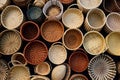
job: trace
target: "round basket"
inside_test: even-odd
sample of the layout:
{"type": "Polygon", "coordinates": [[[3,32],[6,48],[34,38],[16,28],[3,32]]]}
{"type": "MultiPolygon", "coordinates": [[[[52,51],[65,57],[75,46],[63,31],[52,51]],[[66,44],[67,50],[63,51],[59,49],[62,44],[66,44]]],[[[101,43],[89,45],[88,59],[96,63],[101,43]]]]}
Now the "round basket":
{"type": "Polygon", "coordinates": [[[85,51],[83,49],[79,48],[79,49],[75,51],[70,55],[69,60],[69,64],[72,70],[76,72],[82,72],[86,70],[89,62],[89,60],[87,56],[85,51]]]}
{"type": "Polygon", "coordinates": [[[40,33],[39,27],[35,22],[31,21],[26,21],[28,22],[24,22],[21,26],[20,29],[20,33],[23,40],[27,41],[31,41],[34,40],[39,37],[40,33]]]}
{"type": "Polygon", "coordinates": [[[78,29],[69,29],[65,31],[63,36],[62,39],[63,45],[69,50],[76,50],[77,49],[82,45],[83,41],[83,33],[78,29]]]}
{"type": "Polygon", "coordinates": [[[49,50],[48,55],[49,60],[54,64],[58,64],[56,65],[64,63],[67,58],[67,51],[61,42],[56,42],[52,44],[49,50]]]}
{"type": "Polygon", "coordinates": [[[14,29],[20,26],[24,19],[24,16],[22,11],[18,6],[12,5],[7,6],[2,12],[1,15],[1,22],[4,27],[8,29],[14,29]]]}
{"type": "Polygon", "coordinates": [[[10,4],[10,0],[1,0],[0,3],[0,11],[1,11],[7,6],[10,4]]]}
{"type": "Polygon", "coordinates": [[[0,53],[2,53],[4,55],[10,55],[16,52],[20,49],[22,42],[19,32],[16,30],[5,30],[1,32],[0,35],[0,53]]]}
{"type": "Polygon", "coordinates": [[[84,36],[83,46],[86,51],[90,54],[93,55],[97,55],[105,52],[106,48],[106,45],[105,40],[102,34],[96,31],[91,31],[87,32],[84,36]]]}
{"type": "Polygon", "coordinates": [[[59,40],[60,40],[63,35],[64,31],[64,27],[62,23],[60,21],[56,20],[48,20],[44,22],[41,26],[41,34],[44,39],[49,42],[55,42],[59,40]]]}
{"type": "Polygon", "coordinates": [[[88,31],[93,30],[100,31],[101,31],[101,30],[105,24],[106,20],[106,18],[105,14],[102,10],[98,8],[93,8],[95,9],[90,9],[92,10],[88,11],[85,21],[84,26],[87,32],[88,31]]]}
{"type": "Polygon", "coordinates": [[[76,0],[60,0],[60,2],[66,5],[68,5],[74,2],[76,0]]]}
{"type": "Polygon", "coordinates": [[[33,65],[36,65],[42,63],[40,62],[44,62],[47,57],[48,53],[48,51],[47,47],[43,42],[38,40],[34,40],[34,41],[29,42],[25,47],[23,52],[26,60],[27,60],[27,62],[33,65]]]}
{"type": "Polygon", "coordinates": [[[35,75],[33,76],[32,76],[31,80],[51,80],[49,78],[45,76],[35,75]]]}
{"type": "Polygon", "coordinates": [[[107,55],[103,54],[102,55],[98,55],[92,58],[88,66],[88,72],[90,76],[92,79],[93,80],[113,80],[116,74],[116,67],[115,63],[112,58],[107,55]]]}
{"type": "Polygon", "coordinates": [[[106,43],[108,48],[107,52],[108,50],[108,54],[109,53],[116,56],[120,56],[120,32],[113,32],[109,33],[106,37],[106,43]]]}
{"type": "Polygon", "coordinates": [[[69,80],[87,80],[89,79],[85,76],[81,74],[73,74],[70,78],[69,80]]]}
{"type": "Polygon", "coordinates": [[[33,5],[37,6],[41,8],[43,7],[48,0],[34,0],[33,5]]]}

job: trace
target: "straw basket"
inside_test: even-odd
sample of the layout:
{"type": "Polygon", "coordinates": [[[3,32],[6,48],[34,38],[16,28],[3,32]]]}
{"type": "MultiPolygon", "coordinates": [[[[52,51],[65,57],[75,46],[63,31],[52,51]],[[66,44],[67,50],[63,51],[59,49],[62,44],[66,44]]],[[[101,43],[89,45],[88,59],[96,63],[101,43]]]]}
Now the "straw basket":
{"type": "Polygon", "coordinates": [[[91,31],[87,32],[84,36],[83,46],[86,51],[90,54],[93,55],[97,55],[105,52],[106,48],[106,45],[105,40],[102,34],[96,31],[91,31]]]}
{"type": "Polygon", "coordinates": [[[48,0],[34,0],[33,5],[37,6],[41,8],[43,7],[48,0]]]}
{"type": "Polygon", "coordinates": [[[74,2],[76,0],[60,0],[60,2],[66,5],[68,5],[74,2]]]}
{"type": "Polygon", "coordinates": [[[60,64],[64,63],[64,62],[67,58],[67,51],[61,42],[56,42],[52,44],[49,50],[48,55],[49,60],[54,64],[58,64],[56,65],[60,64]]]}
{"type": "Polygon", "coordinates": [[[83,41],[83,33],[78,29],[69,29],[65,31],[63,36],[62,39],[63,45],[69,50],[76,50],[77,49],[82,45],[83,41]]]}
{"type": "Polygon", "coordinates": [[[7,6],[10,4],[10,0],[1,0],[0,3],[0,11],[1,11],[7,6]]]}
{"type": "Polygon", "coordinates": [[[120,14],[116,12],[112,12],[108,14],[107,17],[105,29],[106,32],[109,33],[113,31],[119,31],[120,33],[120,26],[118,25],[120,25],[119,21],[120,23],[120,14]]]}
{"type": "Polygon", "coordinates": [[[92,10],[88,11],[85,21],[84,26],[87,32],[88,31],[93,30],[100,31],[101,31],[101,30],[105,24],[106,20],[106,18],[105,14],[102,10],[98,8],[93,8],[95,9],[90,9],[92,10]]]}
{"type": "Polygon", "coordinates": [[[33,65],[36,65],[42,63],[40,62],[44,62],[47,57],[48,51],[47,47],[43,42],[38,40],[34,40],[34,41],[29,42],[25,47],[23,52],[26,60],[27,60],[27,62],[33,65]]]}
{"type": "Polygon", "coordinates": [[[85,75],[79,74],[73,74],[70,78],[69,80],[88,80],[88,79],[85,75]]]}
{"type": "Polygon", "coordinates": [[[51,80],[49,78],[45,76],[35,75],[33,76],[32,76],[31,80],[51,80]]]}
{"type": "Polygon", "coordinates": [[[85,51],[83,49],[79,48],[79,49],[75,51],[70,55],[69,60],[69,64],[72,70],[76,72],[82,72],[86,70],[89,62],[88,58],[85,51]]]}
{"type": "Polygon", "coordinates": [[[0,53],[2,53],[4,55],[10,55],[16,52],[20,49],[22,42],[19,32],[16,30],[5,30],[1,32],[0,35],[0,53]]]}
{"type": "Polygon", "coordinates": [[[109,53],[116,56],[120,56],[120,32],[113,32],[109,33],[106,37],[106,43],[108,48],[107,52],[108,50],[108,54],[109,53]]]}
{"type": "Polygon", "coordinates": [[[22,11],[18,6],[12,5],[7,6],[2,12],[1,15],[1,22],[4,27],[8,29],[14,29],[20,26],[24,19],[24,16],[22,11]]]}
{"type": "Polygon", "coordinates": [[[98,55],[92,58],[88,66],[88,72],[90,76],[92,79],[93,80],[113,80],[116,74],[116,67],[115,63],[112,58],[107,55],[103,54],[102,55],[98,55]]]}
{"type": "Polygon", "coordinates": [[[44,22],[41,26],[41,34],[44,39],[49,42],[54,42],[60,40],[63,35],[64,31],[64,27],[62,23],[60,21],[56,20],[48,20],[44,22]]]}

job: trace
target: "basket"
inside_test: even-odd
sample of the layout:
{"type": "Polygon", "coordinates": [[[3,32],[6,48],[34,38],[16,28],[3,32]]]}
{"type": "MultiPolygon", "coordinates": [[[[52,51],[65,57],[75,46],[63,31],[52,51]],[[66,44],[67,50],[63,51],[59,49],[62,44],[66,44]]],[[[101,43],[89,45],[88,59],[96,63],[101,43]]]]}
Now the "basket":
{"type": "Polygon", "coordinates": [[[32,76],[31,80],[51,80],[49,78],[45,76],[35,75],[33,76],[32,76]]]}
{"type": "Polygon", "coordinates": [[[60,0],[61,3],[67,5],[68,5],[74,2],[76,0],[60,0]]]}
{"type": "Polygon", "coordinates": [[[116,65],[118,74],[120,74],[120,61],[116,63],[118,64],[116,65]]]}
{"type": "Polygon", "coordinates": [[[105,14],[102,10],[98,8],[93,8],[95,9],[90,9],[92,10],[88,11],[85,21],[84,26],[87,32],[88,31],[94,30],[97,31],[101,31],[101,30],[105,24],[106,20],[106,18],[105,14]]]}
{"type": "Polygon", "coordinates": [[[108,14],[107,17],[105,29],[106,32],[109,33],[113,31],[120,31],[120,26],[119,28],[120,22],[119,24],[120,18],[120,14],[116,12],[112,12],[108,14]]]}
{"type": "Polygon", "coordinates": [[[66,49],[61,42],[57,42],[53,43],[49,49],[48,56],[49,60],[54,64],[58,64],[56,65],[64,63],[67,58],[67,50],[66,49]]]}
{"type": "Polygon", "coordinates": [[[55,42],[59,40],[60,40],[63,35],[64,31],[64,27],[62,23],[60,21],[56,20],[48,20],[44,22],[41,26],[41,34],[43,38],[44,39],[49,42],[55,42]]]}
{"type": "Polygon", "coordinates": [[[106,42],[108,50],[107,49],[108,53],[109,53],[116,56],[120,56],[120,32],[113,32],[109,33],[106,37],[106,42]]]}
{"type": "Polygon", "coordinates": [[[78,29],[67,29],[64,33],[62,39],[63,45],[69,50],[76,50],[77,49],[82,45],[83,41],[83,33],[78,29]]]}
{"type": "Polygon", "coordinates": [[[91,31],[87,32],[84,36],[83,46],[86,51],[90,54],[93,55],[97,55],[105,52],[106,48],[106,45],[105,40],[102,34],[96,31],[91,31]]]}
{"type": "Polygon", "coordinates": [[[90,76],[92,79],[93,80],[113,80],[116,74],[116,67],[115,63],[112,58],[107,55],[103,54],[102,55],[98,55],[92,58],[88,66],[88,72],[90,76]]]}
{"type": "Polygon", "coordinates": [[[0,53],[4,55],[10,55],[16,52],[20,49],[22,42],[19,32],[16,30],[5,30],[1,32],[0,35],[0,53]]]}
{"type": "Polygon", "coordinates": [[[40,63],[45,61],[47,57],[48,53],[48,51],[47,47],[43,42],[38,40],[34,40],[34,41],[29,42],[25,47],[23,52],[26,60],[27,60],[27,62],[33,65],[35,65],[40,64],[40,63]]]}
{"type": "Polygon", "coordinates": [[[88,79],[85,75],[81,74],[73,74],[70,78],[69,80],[88,80],[88,79]]]}
{"type": "Polygon", "coordinates": [[[40,33],[39,27],[35,22],[31,21],[26,21],[28,22],[24,22],[21,26],[20,29],[20,33],[23,40],[27,41],[31,41],[34,40],[39,37],[40,33]]]}
{"type": "Polygon", "coordinates": [[[0,3],[0,11],[2,11],[5,7],[9,5],[11,1],[9,0],[1,0],[0,3]]]}
{"type": "Polygon", "coordinates": [[[89,60],[87,56],[85,51],[83,49],[79,48],[79,49],[75,51],[70,55],[69,60],[69,64],[72,70],[76,72],[82,72],[86,70],[89,62],[89,60]]]}
{"type": "Polygon", "coordinates": [[[35,0],[33,3],[33,5],[37,6],[41,8],[43,7],[48,0],[35,0]]]}

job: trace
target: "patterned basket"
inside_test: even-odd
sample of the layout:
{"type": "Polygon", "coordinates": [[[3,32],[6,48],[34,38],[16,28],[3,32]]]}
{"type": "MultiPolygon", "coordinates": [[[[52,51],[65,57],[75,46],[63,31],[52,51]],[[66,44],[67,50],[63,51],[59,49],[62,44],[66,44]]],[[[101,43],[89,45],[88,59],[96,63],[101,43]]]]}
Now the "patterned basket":
{"type": "Polygon", "coordinates": [[[0,11],[1,11],[7,6],[10,4],[10,0],[1,0],[0,3],[0,11]]]}
{"type": "Polygon", "coordinates": [[[85,76],[81,74],[73,74],[70,78],[69,80],[87,80],[89,79],[85,76]]]}
{"type": "Polygon", "coordinates": [[[45,76],[35,75],[33,76],[32,76],[31,80],[51,80],[49,78],[45,76]]]}

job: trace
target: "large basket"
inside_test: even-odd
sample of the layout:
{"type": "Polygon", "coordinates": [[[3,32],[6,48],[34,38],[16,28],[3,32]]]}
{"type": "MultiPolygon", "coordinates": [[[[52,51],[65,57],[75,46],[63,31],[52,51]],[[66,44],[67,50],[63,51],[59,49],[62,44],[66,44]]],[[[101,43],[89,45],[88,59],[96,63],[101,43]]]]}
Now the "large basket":
{"type": "Polygon", "coordinates": [[[16,30],[5,30],[1,32],[0,35],[0,53],[2,53],[4,55],[10,55],[16,52],[20,49],[22,42],[19,32],[16,30]]]}
{"type": "Polygon", "coordinates": [[[18,6],[12,5],[7,6],[2,12],[1,15],[1,22],[4,27],[8,29],[14,29],[20,26],[24,19],[24,16],[22,11],[18,6]]]}
{"type": "Polygon", "coordinates": [[[0,3],[0,11],[1,11],[7,6],[10,4],[10,0],[1,0],[0,3]]]}
{"type": "Polygon", "coordinates": [[[31,80],[51,80],[49,78],[45,76],[35,75],[33,76],[32,76],[31,80]]]}
{"type": "Polygon", "coordinates": [[[88,79],[85,75],[81,74],[73,74],[70,78],[69,80],[88,80],[88,79]]]}
{"type": "Polygon", "coordinates": [[[84,36],[83,46],[86,51],[90,54],[93,55],[97,55],[105,52],[106,48],[106,45],[105,40],[102,34],[96,31],[91,31],[87,32],[84,36]]]}
{"type": "Polygon", "coordinates": [[[44,39],[49,42],[54,42],[60,40],[63,35],[64,31],[64,27],[62,23],[60,21],[56,20],[48,20],[44,22],[41,26],[41,34],[44,39]]]}
{"type": "Polygon", "coordinates": [[[29,42],[25,47],[23,52],[26,60],[27,60],[27,62],[33,65],[36,65],[42,63],[40,62],[44,62],[47,57],[48,53],[48,51],[47,47],[43,42],[38,40],[34,40],[34,41],[29,42]]]}

